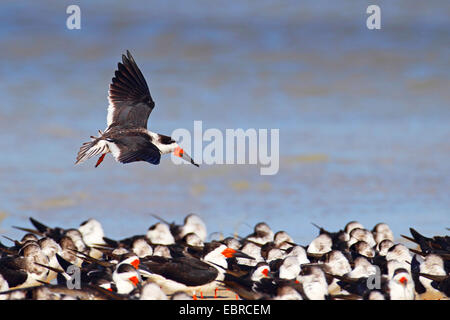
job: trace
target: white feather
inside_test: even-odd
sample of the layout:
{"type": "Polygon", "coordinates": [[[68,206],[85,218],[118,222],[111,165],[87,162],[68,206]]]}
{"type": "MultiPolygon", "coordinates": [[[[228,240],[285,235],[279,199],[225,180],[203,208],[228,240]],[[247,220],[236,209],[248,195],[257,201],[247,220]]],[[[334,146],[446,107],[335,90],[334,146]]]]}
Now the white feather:
{"type": "Polygon", "coordinates": [[[107,144],[105,140],[99,140],[95,145],[90,148],[84,153],[83,157],[79,159],[78,163],[84,162],[86,160],[96,155],[107,153],[109,152],[109,149],[107,144]]]}
{"type": "Polygon", "coordinates": [[[159,135],[153,132],[147,130],[147,134],[152,138],[152,143],[160,150],[161,154],[167,154],[173,152],[179,145],[175,142],[174,142],[170,144],[163,144],[159,142],[159,135]]]}
{"type": "Polygon", "coordinates": [[[117,161],[121,154],[121,152],[119,148],[115,143],[111,142],[107,142],[107,144],[111,153],[117,161]]]}
{"type": "Polygon", "coordinates": [[[108,127],[112,124],[114,111],[115,111],[115,107],[109,96],[108,95],[109,106],[108,104],[107,115],[107,127],[108,127]]]}

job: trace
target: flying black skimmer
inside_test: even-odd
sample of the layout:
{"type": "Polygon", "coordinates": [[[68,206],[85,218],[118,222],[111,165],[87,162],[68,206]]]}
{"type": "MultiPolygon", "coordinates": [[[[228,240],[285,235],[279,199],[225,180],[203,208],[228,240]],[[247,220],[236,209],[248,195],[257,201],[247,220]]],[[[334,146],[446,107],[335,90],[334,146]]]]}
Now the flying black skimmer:
{"type": "Polygon", "coordinates": [[[127,56],[122,55],[122,63],[118,62],[118,66],[109,88],[109,103],[107,117],[107,127],[104,132],[99,131],[100,137],[91,137],[91,141],[83,144],[80,149],[75,164],[80,163],[96,155],[100,155],[96,167],[102,162],[106,154],[111,153],[116,161],[126,164],[137,161],[144,161],[157,166],[160,162],[161,155],[171,153],[199,167],[182,148],[170,137],[147,130],[147,124],[148,118],[155,105],[144,77],[131,54],[127,50],[127,56]]]}

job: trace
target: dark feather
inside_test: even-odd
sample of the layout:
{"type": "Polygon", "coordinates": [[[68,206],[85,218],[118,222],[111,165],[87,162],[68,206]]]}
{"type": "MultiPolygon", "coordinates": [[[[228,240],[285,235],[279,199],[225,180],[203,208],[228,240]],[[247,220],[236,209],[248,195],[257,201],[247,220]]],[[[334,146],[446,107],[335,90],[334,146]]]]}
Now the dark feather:
{"type": "Polygon", "coordinates": [[[128,163],[138,161],[145,161],[156,165],[160,163],[161,154],[158,148],[153,144],[148,136],[142,133],[129,133],[129,134],[117,137],[111,140],[116,144],[120,150],[120,155],[117,160],[122,163],[128,163]]]}
{"type": "Polygon", "coordinates": [[[21,257],[5,257],[0,260],[0,273],[7,282],[10,288],[23,284],[27,280],[28,276],[26,269],[25,262],[25,258],[21,257]]]}
{"type": "Polygon", "coordinates": [[[135,62],[129,51],[127,51],[127,56],[122,55],[122,63],[118,63],[118,69],[115,73],[115,76],[112,80],[109,91],[109,99],[114,108],[112,119],[110,126],[125,126],[129,128],[147,128],[147,124],[148,118],[155,105],[144,77],[135,62]]]}
{"type": "Polygon", "coordinates": [[[168,259],[161,257],[151,256],[143,262],[141,261],[152,273],[158,274],[166,278],[183,284],[189,286],[197,286],[205,284],[215,280],[218,274],[217,269],[204,262],[194,258],[181,257],[174,259],[168,259]]]}

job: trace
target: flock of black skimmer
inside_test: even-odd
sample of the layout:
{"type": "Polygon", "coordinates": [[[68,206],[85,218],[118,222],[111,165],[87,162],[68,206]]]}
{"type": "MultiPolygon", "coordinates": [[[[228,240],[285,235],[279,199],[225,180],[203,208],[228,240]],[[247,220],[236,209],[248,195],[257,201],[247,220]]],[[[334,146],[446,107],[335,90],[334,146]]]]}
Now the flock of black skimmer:
{"type": "Polygon", "coordinates": [[[394,235],[387,224],[379,223],[370,231],[357,222],[350,222],[342,230],[331,232],[319,227],[319,235],[307,245],[299,245],[284,231],[275,232],[264,222],[256,224],[253,233],[244,237],[236,236],[207,241],[208,235],[205,224],[198,215],[189,214],[181,225],[170,223],[156,216],[158,222],[149,227],[146,233],[119,240],[115,240],[105,237],[102,226],[97,220],[90,219],[82,223],[78,228],[66,229],[48,226],[32,218],[30,220],[34,228],[14,227],[27,233],[20,240],[6,239],[12,242],[10,246],[0,243],[0,299],[88,299],[111,300],[137,299],[146,300],[234,299],[263,300],[386,300],[447,299],[450,294],[450,236],[428,237],[411,228],[409,236],[402,235],[414,248],[394,242],[394,235]],[[68,286],[72,280],[78,281],[77,285],[68,286]],[[75,269],[79,279],[73,277],[75,269]]]}
{"type": "MultiPolygon", "coordinates": [[[[447,299],[450,294],[450,236],[427,237],[410,228],[411,236],[401,236],[417,246],[411,249],[400,243],[394,243],[394,235],[387,224],[379,223],[370,231],[357,222],[349,222],[342,231],[330,232],[318,226],[319,235],[307,245],[299,245],[284,231],[273,232],[264,221],[255,225],[253,233],[244,237],[237,236],[207,241],[208,235],[204,222],[196,214],[189,214],[181,225],[170,223],[161,218],[143,234],[120,240],[115,240],[105,237],[102,226],[97,220],[89,219],[76,228],[66,229],[48,226],[30,217],[33,228],[15,227],[27,233],[20,240],[6,239],[12,242],[10,246],[0,243],[0,300],[13,299],[69,300],[74,299],[122,300],[215,299],[231,298],[253,300],[294,300],[357,299],[380,300],[447,299]]],[[[118,162],[125,163],[144,161],[157,165],[162,155],[172,153],[198,166],[171,137],[147,131],[147,120],[155,105],[146,82],[132,55],[127,51],[118,67],[109,89],[109,103],[106,129],[81,147],[75,163],[80,163],[94,156],[100,156],[95,166],[100,165],[106,154],[111,153],[118,162]]]]}

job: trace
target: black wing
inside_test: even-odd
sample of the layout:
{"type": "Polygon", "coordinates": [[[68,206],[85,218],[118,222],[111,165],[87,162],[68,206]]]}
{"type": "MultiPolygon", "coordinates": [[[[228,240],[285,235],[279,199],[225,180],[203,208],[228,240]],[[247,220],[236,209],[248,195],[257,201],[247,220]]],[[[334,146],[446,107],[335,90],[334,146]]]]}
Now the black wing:
{"type": "Polygon", "coordinates": [[[147,124],[148,118],[155,105],[144,77],[138,67],[136,63],[127,49],[127,56],[122,55],[122,63],[118,62],[118,69],[115,73],[115,77],[113,78],[109,88],[109,103],[107,119],[107,123],[108,127],[113,126],[126,126],[132,128],[147,128],[147,124]]]}
{"type": "Polygon", "coordinates": [[[28,275],[25,269],[25,262],[23,257],[5,257],[0,260],[0,273],[3,277],[8,283],[9,287],[12,288],[22,284],[27,280],[28,275]]]}
{"type": "Polygon", "coordinates": [[[150,141],[149,137],[144,134],[134,134],[132,135],[125,135],[118,138],[110,139],[107,141],[114,143],[118,147],[120,151],[118,155],[112,154],[119,162],[124,163],[128,163],[138,161],[145,161],[155,165],[158,165],[160,162],[161,154],[158,148],[150,141]]]}

